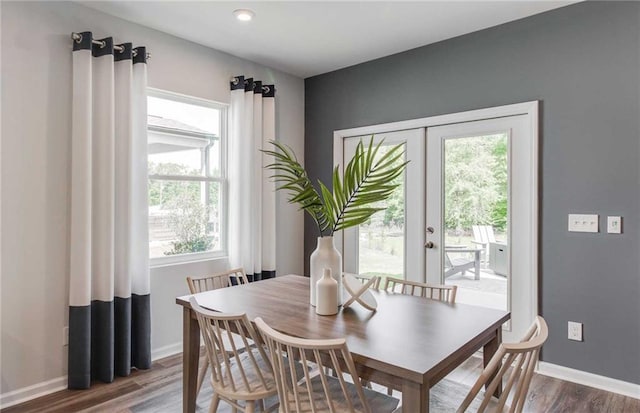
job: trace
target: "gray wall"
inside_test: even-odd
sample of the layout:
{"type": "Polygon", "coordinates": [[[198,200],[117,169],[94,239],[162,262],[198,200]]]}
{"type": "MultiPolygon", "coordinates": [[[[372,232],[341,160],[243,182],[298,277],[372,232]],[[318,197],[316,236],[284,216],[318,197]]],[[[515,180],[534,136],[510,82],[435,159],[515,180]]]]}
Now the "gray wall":
{"type": "MultiPolygon", "coordinates": [[[[311,176],[329,183],[332,164],[332,131],[341,129],[535,100],[541,100],[541,175],[540,310],[550,326],[550,337],[543,351],[543,360],[553,363],[634,383],[640,383],[640,273],[638,228],[640,189],[639,175],[640,153],[640,3],[588,2],[575,5],[305,80],[305,161],[311,176]],[[605,234],[569,234],[566,230],[568,212],[590,212],[601,214],[601,228],[606,226],[606,215],[623,215],[625,233],[620,236],[605,234]],[[584,322],[584,342],[567,341],[568,320],[584,322]]],[[[315,247],[316,232],[310,221],[305,220],[305,256],[315,247]]]]}
{"type": "MultiPolygon", "coordinates": [[[[1,2],[2,42],[2,143],[1,170],[2,224],[0,393],[4,394],[63,376],[66,372],[67,348],[62,346],[62,331],[67,319],[68,291],[68,257],[71,112],[71,31],[91,30],[98,36],[113,35],[117,41],[129,41],[146,46],[152,55],[148,68],[148,86],[222,102],[229,102],[229,77],[238,74],[252,75],[277,85],[277,136],[301,154],[303,150],[303,120],[304,84],[302,79],[278,71],[101,13],[74,3],[48,2],[1,2]]],[[[227,260],[212,260],[186,265],[177,265],[155,268],[151,271],[152,328],[152,349],[155,356],[181,350],[182,327],[181,312],[174,300],[176,296],[188,293],[184,277],[220,271],[228,267],[227,260]]],[[[300,273],[303,267],[302,231],[303,223],[302,214],[278,193],[277,232],[277,269],[279,274],[300,273]]]]}

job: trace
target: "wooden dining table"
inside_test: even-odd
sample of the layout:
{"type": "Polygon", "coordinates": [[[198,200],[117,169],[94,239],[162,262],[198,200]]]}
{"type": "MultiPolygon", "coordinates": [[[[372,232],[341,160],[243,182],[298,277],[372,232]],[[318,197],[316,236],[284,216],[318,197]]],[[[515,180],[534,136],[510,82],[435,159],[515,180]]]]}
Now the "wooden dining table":
{"type": "MultiPolygon", "coordinates": [[[[372,312],[356,304],[340,310],[335,316],[319,316],[309,302],[309,278],[295,275],[287,275],[243,285],[204,292],[195,295],[199,305],[215,311],[233,313],[244,312],[252,322],[257,316],[278,331],[301,338],[322,339],[345,337],[360,378],[401,390],[403,412],[429,412],[429,389],[482,347],[485,366],[500,344],[502,325],[511,317],[509,312],[461,304],[450,304],[434,300],[380,291],[372,291],[378,303],[377,311],[372,312]]],[[[193,413],[196,407],[198,366],[200,350],[200,328],[189,303],[190,296],[177,297],[175,302],[183,307],[183,413],[193,413]]]]}

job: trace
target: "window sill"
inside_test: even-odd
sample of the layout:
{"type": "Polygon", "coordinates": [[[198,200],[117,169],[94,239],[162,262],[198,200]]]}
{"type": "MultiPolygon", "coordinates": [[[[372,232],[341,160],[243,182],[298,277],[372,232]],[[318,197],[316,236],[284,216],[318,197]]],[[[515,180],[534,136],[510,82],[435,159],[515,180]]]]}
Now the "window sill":
{"type": "Polygon", "coordinates": [[[177,257],[159,257],[150,259],[150,269],[164,268],[206,262],[211,262],[227,260],[229,256],[224,252],[211,252],[213,253],[190,254],[177,257]]]}

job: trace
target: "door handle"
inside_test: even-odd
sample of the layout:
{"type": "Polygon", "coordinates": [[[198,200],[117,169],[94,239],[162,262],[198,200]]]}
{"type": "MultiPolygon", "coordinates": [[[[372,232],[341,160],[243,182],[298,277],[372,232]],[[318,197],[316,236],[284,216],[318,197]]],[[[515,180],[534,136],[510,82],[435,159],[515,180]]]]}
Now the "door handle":
{"type": "Polygon", "coordinates": [[[436,246],[435,245],[433,242],[429,241],[427,242],[426,242],[424,246],[426,247],[424,248],[432,249],[436,246]]]}

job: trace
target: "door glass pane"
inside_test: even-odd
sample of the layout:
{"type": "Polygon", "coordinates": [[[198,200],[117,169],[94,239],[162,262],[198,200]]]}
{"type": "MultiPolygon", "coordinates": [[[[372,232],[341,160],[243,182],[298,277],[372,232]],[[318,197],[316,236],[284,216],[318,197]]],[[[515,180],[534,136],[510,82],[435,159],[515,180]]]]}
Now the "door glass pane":
{"type": "MultiPolygon", "coordinates": [[[[392,182],[399,185],[387,200],[377,202],[371,206],[385,209],[373,215],[367,223],[359,226],[358,249],[358,270],[360,274],[377,275],[383,277],[382,284],[385,276],[392,276],[398,278],[404,278],[405,258],[405,171],[392,182]]],[[[376,157],[382,156],[390,149],[392,145],[385,145],[380,147],[376,157]]],[[[398,159],[398,165],[405,160],[398,159]]]]}
{"type": "Polygon", "coordinates": [[[508,228],[508,132],[481,136],[447,138],[444,143],[443,218],[445,230],[443,234],[445,247],[443,265],[443,277],[446,285],[458,285],[457,302],[505,310],[508,309],[508,228]]]}

